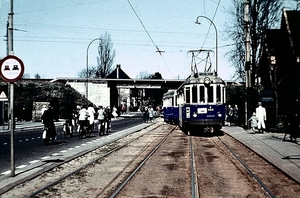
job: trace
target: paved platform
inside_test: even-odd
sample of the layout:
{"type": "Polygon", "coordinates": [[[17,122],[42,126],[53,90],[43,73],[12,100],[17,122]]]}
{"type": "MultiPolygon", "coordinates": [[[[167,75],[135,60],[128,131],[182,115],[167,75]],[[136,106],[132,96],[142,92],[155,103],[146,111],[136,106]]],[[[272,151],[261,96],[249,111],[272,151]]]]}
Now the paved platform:
{"type": "Polygon", "coordinates": [[[289,135],[287,135],[286,141],[283,141],[284,133],[274,133],[270,132],[258,133],[253,133],[252,130],[244,130],[243,128],[235,126],[226,126],[222,128],[224,132],[235,138],[271,163],[280,169],[285,173],[290,176],[300,184],[300,141],[298,138],[298,142],[293,142],[288,139],[289,135]]]}

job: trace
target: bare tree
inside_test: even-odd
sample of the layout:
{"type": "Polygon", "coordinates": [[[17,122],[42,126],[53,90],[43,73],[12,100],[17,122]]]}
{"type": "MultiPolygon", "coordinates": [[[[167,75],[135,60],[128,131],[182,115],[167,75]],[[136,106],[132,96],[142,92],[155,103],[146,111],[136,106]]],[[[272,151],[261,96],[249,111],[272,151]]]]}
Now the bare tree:
{"type": "Polygon", "coordinates": [[[36,79],[40,79],[41,77],[37,72],[34,77],[36,79]]]}
{"type": "Polygon", "coordinates": [[[256,73],[257,75],[259,57],[261,53],[265,30],[276,26],[280,20],[281,12],[283,1],[281,0],[273,1],[275,0],[248,0],[250,13],[249,16],[250,20],[249,24],[245,24],[243,11],[245,0],[233,0],[234,10],[229,14],[233,17],[231,23],[226,23],[226,32],[228,32],[228,39],[233,40],[234,44],[231,50],[227,52],[229,59],[233,64],[235,68],[235,73],[233,77],[236,79],[245,80],[245,46],[244,48],[245,38],[244,31],[245,25],[249,25],[250,29],[251,63],[251,84],[255,85],[256,73]]]}
{"type": "Polygon", "coordinates": [[[106,31],[104,35],[101,35],[102,43],[100,47],[99,49],[98,47],[98,54],[97,61],[98,65],[97,66],[97,70],[95,76],[99,78],[104,78],[112,72],[112,67],[115,55],[115,50],[113,50],[113,43],[112,45],[110,34],[109,35],[106,31]]]}
{"type": "Polygon", "coordinates": [[[137,78],[142,79],[151,79],[152,75],[153,74],[148,74],[148,72],[146,71],[141,71],[137,77],[137,78]]]}
{"type": "MultiPolygon", "coordinates": [[[[113,68],[112,69],[114,59],[115,57],[115,50],[113,50],[113,44],[111,40],[110,33],[109,35],[106,31],[105,34],[100,36],[101,40],[101,43],[98,49],[97,64],[97,66],[89,66],[88,69],[88,77],[91,78],[104,78],[112,72],[113,68]]],[[[78,73],[79,78],[86,78],[87,74],[87,72],[85,68],[78,73]]]]}

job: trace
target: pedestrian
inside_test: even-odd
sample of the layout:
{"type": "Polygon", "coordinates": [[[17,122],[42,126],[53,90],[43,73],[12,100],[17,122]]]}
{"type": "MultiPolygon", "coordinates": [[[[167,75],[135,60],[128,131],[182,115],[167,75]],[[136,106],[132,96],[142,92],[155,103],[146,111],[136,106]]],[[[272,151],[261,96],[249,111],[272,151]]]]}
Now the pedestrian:
{"type": "Polygon", "coordinates": [[[117,112],[117,108],[114,106],[113,105],[112,115],[114,118],[115,119],[116,119],[118,115],[117,112]]]}
{"type": "Polygon", "coordinates": [[[98,124],[99,136],[101,136],[103,132],[104,135],[105,129],[105,112],[103,108],[103,106],[100,106],[98,110],[98,115],[97,120],[98,118],[98,124]]]}
{"type": "Polygon", "coordinates": [[[152,122],[153,122],[154,112],[154,110],[150,104],[149,109],[149,121],[152,122]]]}
{"type": "Polygon", "coordinates": [[[227,110],[227,114],[226,112],[227,118],[228,127],[229,125],[230,127],[233,120],[233,109],[230,104],[229,106],[228,104],[227,110]]]}
{"type": "Polygon", "coordinates": [[[144,106],[142,110],[143,114],[143,118],[144,122],[148,122],[149,118],[149,111],[148,106],[144,106]]]}
{"type": "Polygon", "coordinates": [[[257,119],[256,114],[254,111],[252,115],[249,119],[248,122],[250,122],[250,127],[251,127],[253,132],[255,133],[255,130],[258,126],[258,117],[257,119]]]}
{"type": "Polygon", "coordinates": [[[267,127],[265,126],[266,116],[266,111],[264,107],[262,107],[262,103],[260,102],[258,102],[258,107],[256,109],[256,115],[258,119],[258,132],[262,132],[262,134],[265,129],[267,127]]]}
{"type": "Polygon", "coordinates": [[[47,110],[47,106],[44,104],[41,109],[41,115],[43,115],[43,113],[47,110]]]}
{"type": "Polygon", "coordinates": [[[78,133],[80,128],[79,119],[79,112],[81,109],[80,105],[77,105],[73,112],[73,119],[72,123],[74,127],[74,128],[76,132],[76,128],[78,133]]]}
{"type": "Polygon", "coordinates": [[[239,124],[239,115],[238,106],[236,103],[233,109],[233,118],[235,126],[238,126],[239,124]]]}
{"type": "Polygon", "coordinates": [[[81,130],[81,133],[84,132],[86,133],[83,135],[87,135],[86,132],[87,131],[83,131],[85,127],[86,130],[88,126],[88,119],[89,115],[87,109],[85,105],[83,105],[79,112],[79,133],[81,130]]]}
{"type": "Polygon", "coordinates": [[[88,125],[89,123],[88,128],[88,130],[92,132],[93,132],[94,128],[95,113],[95,109],[92,104],[90,104],[87,110],[89,115],[88,120],[88,125]]]}
{"type": "Polygon", "coordinates": [[[73,136],[73,124],[72,119],[73,121],[73,113],[75,104],[73,103],[70,103],[66,104],[63,114],[64,118],[65,118],[65,122],[63,126],[63,128],[64,132],[65,132],[71,136],[73,136]]]}
{"type": "Polygon", "coordinates": [[[110,133],[111,131],[111,120],[112,114],[109,106],[108,105],[105,109],[105,117],[106,129],[106,133],[110,133]]]}
{"type": "Polygon", "coordinates": [[[48,109],[44,111],[44,112],[41,118],[43,122],[45,128],[47,128],[47,136],[52,138],[52,141],[56,141],[56,130],[54,122],[55,117],[53,111],[53,109],[51,105],[49,105],[48,109]]]}

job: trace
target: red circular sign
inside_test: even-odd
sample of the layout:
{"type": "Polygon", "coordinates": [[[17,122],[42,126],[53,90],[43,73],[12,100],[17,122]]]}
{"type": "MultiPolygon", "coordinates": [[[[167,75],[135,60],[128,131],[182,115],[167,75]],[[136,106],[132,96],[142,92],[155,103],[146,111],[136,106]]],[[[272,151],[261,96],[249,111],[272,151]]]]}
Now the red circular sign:
{"type": "Polygon", "coordinates": [[[3,59],[1,61],[0,70],[0,74],[4,81],[11,82],[15,82],[17,81],[23,76],[24,72],[24,65],[22,61],[22,60],[17,57],[12,55],[8,55],[3,59]]]}

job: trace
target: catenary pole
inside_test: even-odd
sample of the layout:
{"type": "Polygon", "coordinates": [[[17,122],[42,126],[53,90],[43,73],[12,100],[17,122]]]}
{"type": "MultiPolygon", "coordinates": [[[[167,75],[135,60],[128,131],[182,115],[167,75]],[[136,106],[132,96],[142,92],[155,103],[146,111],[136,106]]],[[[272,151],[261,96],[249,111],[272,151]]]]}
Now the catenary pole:
{"type": "Polygon", "coordinates": [[[245,34],[245,75],[246,73],[245,80],[245,91],[246,95],[245,102],[245,121],[247,125],[248,115],[249,103],[250,98],[251,80],[251,71],[250,52],[250,32],[249,13],[249,0],[245,0],[244,3],[244,14],[245,30],[244,28],[245,34]]]}

